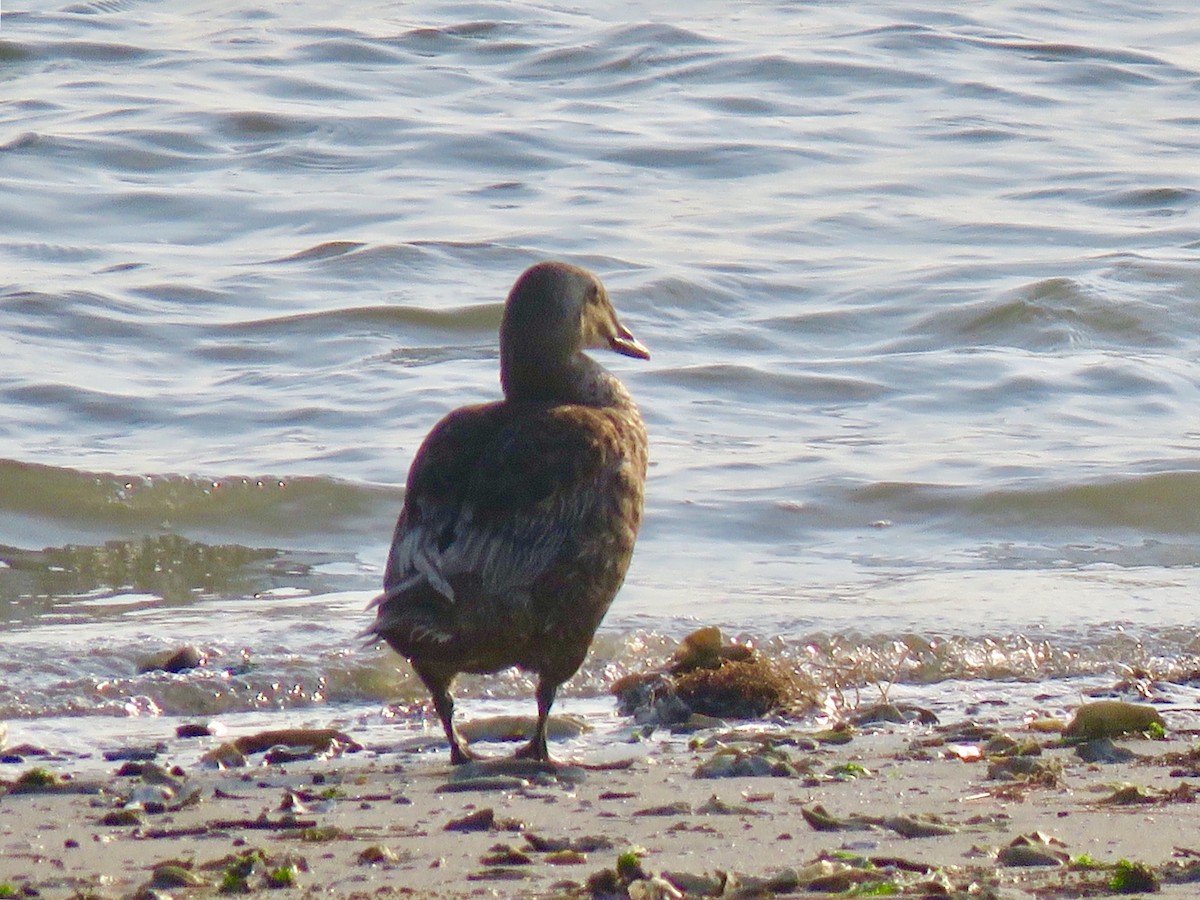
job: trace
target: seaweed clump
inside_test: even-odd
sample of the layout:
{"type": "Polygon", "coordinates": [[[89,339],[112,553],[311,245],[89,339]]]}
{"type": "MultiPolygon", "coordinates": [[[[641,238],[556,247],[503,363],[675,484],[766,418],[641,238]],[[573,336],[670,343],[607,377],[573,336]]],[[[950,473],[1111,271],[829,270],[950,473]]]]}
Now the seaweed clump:
{"type": "Polygon", "coordinates": [[[794,671],[765,656],[749,644],[725,642],[718,627],[708,626],[689,634],[663,666],[649,671],[627,675],[614,684],[612,690],[617,697],[619,711],[645,724],[670,725],[685,723],[697,717],[755,719],[780,711],[814,706],[813,692],[794,671]]]}

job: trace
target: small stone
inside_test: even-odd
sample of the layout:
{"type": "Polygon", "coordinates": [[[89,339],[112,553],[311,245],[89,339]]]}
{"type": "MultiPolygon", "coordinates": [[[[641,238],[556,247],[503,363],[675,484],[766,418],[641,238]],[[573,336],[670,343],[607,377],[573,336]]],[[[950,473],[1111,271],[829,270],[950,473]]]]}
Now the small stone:
{"type": "Polygon", "coordinates": [[[1111,794],[1097,802],[1107,805],[1132,805],[1154,803],[1154,798],[1143,792],[1141,788],[1134,785],[1128,785],[1116,790],[1111,794]]]}
{"type": "Polygon", "coordinates": [[[224,743],[203,754],[200,759],[201,764],[211,768],[221,769],[246,767],[247,759],[244,753],[233,743],[224,743]]]}
{"type": "Polygon", "coordinates": [[[118,761],[128,761],[141,762],[153,760],[166,749],[166,744],[158,743],[152,746],[130,747],[125,747],[112,750],[104,751],[103,758],[107,761],[113,762],[118,761]]]}
{"type": "Polygon", "coordinates": [[[529,865],[534,861],[524,852],[507,844],[497,844],[490,848],[489,853],[480,860],[483,864],[489,866],[506,866],[529,865]]]}
{"type": "Polygon", "coordinates": [[[1076,747],[1076,755],[1086,762],[1094,763],[1109,764],[1129,762],[1138,758],[1138,754],[1126,748],[1118,746],[1108,737],[1088,741],[1076,747]]]}
{"type": "Polygon", "coordinates": [[[1065,864],[1062,854],[1048,848],[1026,845],[1018,845],[1002,848],[997,855],[997,861],[1000,865],[1018,867],[1060,866],[1065,864]]]}
{"type": "Polygon", "coordinates": [[[661,876],[669,881],[688,896],[705,897],[719,897],[723,895],[727,881],[723,873],[716,875],[707,872],[699,874],[689,872],[669,871],[664,871],[661,876]]]}
{"type": "Polygon", "coordinates": [[[460,792],[515,791],[529,786],[529,780],[513,776],[492,775],[446,782],[435,789],[435,793],[453,793],[460,792]]]}
{"type": "Polygon", "coordinates": [[[1032,756],[1000,757],[989,764],[987,778],[994,780],[1022,781],[1049,785],[1058,784],[1061,774],[1061,764],[1054,760],[1045,760],[1032,756]]]}
{"type": "Polygon", "coordinates": [[[491,830],[495,825],[495,817],[493,808],[486,807],[461,818],[452,820],[442,828],[447,831],[470,832],[491,830]]]}
{"type": "Polygon", "coordinates": [[[885,818],[881,822],[882,826],[906,838],[919,838],[944,836],[957,833],[957,829],[942,823],[924,820],[909,816],[894,816],[885,818]]]}
{"type": "Polygon", "coordinates": [[[136,810],[130,809],[123,809],[109,812],[100,820],[100,824],[106,826],[122,827],[127,826],[137,826],[143,824],[143,818],[136,810]]]}
{"type": "Polygon", "coordinates": [[[695,809],[695,813],[702,815],[759,815],[759,812],[746,805],[732,805],[720,800],[714,793],[709,799],[695,809]]]}
{"type": "MultiPolygon", "coordinates": [[[[532,716],[504,715],[471,720],[460,724],[459,730],[463,738],[469,743],[480,741],[511,742],[526,741],[531,737],[536,727],[537,719],[532,716]]],[[[587,732],[590,728],[586,721],[579,717],[563,715],[554,715],[547,720],[547,737],[551,740],[563,740],[577,737],[587,732]]]]}
{"type": "Polygon", "coordinates": [[[384,865],[398,862],[399,857],[394,851],[387,847],[382,845],[374,845],[366,848],[358,854],[357,861],[359,865],[384,865]]]}
{"type": "Polygon", "coordinates": [[[682,900],[685,895],[670,882],[659,876],[653,876],[648,878],[636,880],[628,885],[628,894],[631,900],[682,900]]]}
{"type": "Polygon", "coordinates": [[[801,815],[813,830],[823,832],[865,830],[871,828],[871,824],[861,819],[852,817],[845,819],[839,819],[832,815],[821,804],[816,804],[810,807],[801,807],[801,815]]]}
{"type": "Polygon", "coordinates": [[[204,880],[189,870],[176,864],[161,864],[154,869],[150,884],[152,887],[165,889],[174,888],[196,887],[205,884],[204,880]]]}
{"type": "Polygon", "coordinates": [[[187,739],[211,736],[214,732],[209,724],[201,723],[190,723],[181,725],[176,728],[176,737],[182,739],[187,739]]]}
{"type": "Polygon", "coordinates": [[[1020,835],[998,853],[997,861],[1000,865],[1020,867],[1055,866],[1065,865],[1069,860],[1069,854],[1064,851],[1062,842],[1039,832],[1025,835],[1020,835]]]}
{"type": "Polygon", "coordinates": [[[151,656],[142,661],[138,668],[139,674],[143,674],[155,671],[163,671],[176,674],[196,668],[206,663],[207,657],[196,648],[192,646],[186,646],[175,650],[164,651],[151,656]]]}
{"type": "Polygon", "coordinates": [[[529,877],[527,873],[519,868],[507,867],[488,867],[480,871],[468,873],[466,877],[468,881],[509,881],[524,880],[529,877]]]}
{"type": "Polygon", "coordinates": [[[281,746],[291,748],[303,748],[311,752],[330,757],[340,755],[344,752],[356,752],[362,750],[362,745],[349,736],[338,730],[329,728],[288,728],[270,730],[235,738],[232,743],[242,754],[249,755],[268,751],[281,746]]]}
{"type": "Polygon", "coordinates": [[[571,848],[571,843],[568,839],[560,838],[549,838],[537,835],[536,833],[529,832],[524,835],[526,841],[535,852],[549,853],[560,852],[571,848]]]}
{"type": "Polygon", "coordinates": [[[1144,732],[1154,726],[1165,730],[1165,722],[1156,709],[1147,705],[1111,700],[1105,700],[1085,704],[1077,709],[1074,716],[1064,732],[1064,737],[1091,740],[1106,737],[1116,737],[1130,733],[1144,732]]]}
{"type": "Polygon", "coordinates": [[[585,864],[587,861],[587,854],[573,849],[565,849],[549,853],[544,857],[544,861],[548,864],[553,865],[574,865],[585,864]]]}
{"type": "Polygon", "coordinates": [[[687,815],[691,814],[691,805],[685,801],[678,801],[673,803],[641,809],[634,812],[633,816],[666,816],[687,815]]]}

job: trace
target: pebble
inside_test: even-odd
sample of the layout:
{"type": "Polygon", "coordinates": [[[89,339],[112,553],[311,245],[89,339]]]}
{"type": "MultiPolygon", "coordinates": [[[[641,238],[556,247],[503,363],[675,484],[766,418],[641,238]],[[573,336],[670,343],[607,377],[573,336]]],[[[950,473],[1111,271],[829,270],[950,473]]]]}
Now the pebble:
{"type": "Polygon", "coordinates": [[[464,832],[485,831],[493,828],[495,824],[495,817],[493,808],[488,807],[476,811],[464,817],[452,820],[444,826],[442,830],[464,832]]]}
{"type": "Polygon", "coordinates": [[[1075,752],[1084,762],[1109,764],[1129,762],[1138,758],[1138,754],[1126,748],[1118,746],[1108,737],[1088,741],[1076,747],[1075,752]]]}
{"type": "Polygon", "coordinates": [[[513,776],[491,775],[449,781],[439,786],[434,790],[438,793],[452,793],[478,791],[484,792],[491,791],[514,791],[530,786],[530,781],[513,776]]]}

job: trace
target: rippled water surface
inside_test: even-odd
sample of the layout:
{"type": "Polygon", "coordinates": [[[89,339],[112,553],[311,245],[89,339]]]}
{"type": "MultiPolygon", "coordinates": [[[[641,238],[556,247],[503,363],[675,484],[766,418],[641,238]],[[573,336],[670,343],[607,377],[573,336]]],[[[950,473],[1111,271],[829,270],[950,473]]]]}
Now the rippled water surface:
{"type": "MultiPolygon", "coordinates": [[[[647,519],[632,570],[587,667],[567,691],[581,702],[700,622],[759,639],[808,667],[853,657],[863,677],[923,683],[1195,671],[1200,588],[1200,22],[1190,4],[996,2],[948,11],[944,4],[694,3],[669,16],[640,4],[427,3],[356,5],[102,1],[70,4],[5,2],[0,23],[0,717],[35,726],[76,718],[368,709],[420,695],[393,656],[358,648],[412,453],[432,423],[455,405],[497,396],[495,333],[510,282],[536,259],[563,258],[596,270],[653,360],[606,359],[640,401],[653,438],[647,519]],[[211,664],[190,676],[137,675],[139,658],[186,642],[203,648],[211,664]]],[[[467,681],[467,696],[526,697],[523,678],[467,681]]]]}

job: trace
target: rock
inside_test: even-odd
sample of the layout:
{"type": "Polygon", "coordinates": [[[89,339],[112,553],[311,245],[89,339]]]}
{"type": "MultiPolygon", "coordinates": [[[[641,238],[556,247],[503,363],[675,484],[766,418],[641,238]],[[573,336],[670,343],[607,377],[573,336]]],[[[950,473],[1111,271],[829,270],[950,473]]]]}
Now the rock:
{"type": "Polygon", "coordinates": [[[984,755],[991,757],[1037,756],[1042,754],[1042,747],[1037,741],[1032,739],[1018,740],[1007,734],[998,734],[985,742],[981,748],[984,755]]]}
{"type": "Polygon", "coordinates": [[[126,798],[125,805],[127,809],[142,809],[147,812],[154,814],[163,812],[166,808],[166,804],[174,798],[175,792],[171,787],[161,784],[142,784],[134,788],[126,798]]]}
{"type": "MultiPolygon", "coordinates": [[[[465,722],[458,726],[461,734],[468,743],[474,743],[478,741],[494,741],[511,742],[526,741],[532,736],[536,723],[536,716],[506,715],[476,719],[465,722]]],[[[590,730],[585,720],[577,716],[550,716],[547,723],[547,737],[552,740],[563,740],[578,737],[590,730]]]]}
{"type": "Polygon", "coordinates": [[[550,853],[563,851],[571,848],[571,843],[569,839],[561,838],[548,838],[531,832],[524,835],[526,841],[535,852],[550,853]]]}
{"type": "Polygon", "coordinates": [[[1006,847],[1001,849],[996,857],[999,865],[1019,867],[1061,866],[1069,862],[1069,854],[1064,851],[1062,842],[1038,832],[1019,836],[1006,847]]]}
{"type": "Polygon", "coordinates": [[[137,762],[154,760],[158,755],[166,750],[166,744],[160,742],[150,746],[136,746],[119,748],[103,752],[103,758],[107,761],[130,761],[137,762]]]}
{"type": "Polygon", "coordinates": [[[687,896],[704,897],[718,897],[725,896],[724,891],[727,881],[726,873],[720,872],[715,874],[705,873],[698,874],[694,873],[673,871],[663,871],[661,876],[667,879],[687,896]]]}
{"type": "Polygon", "coordinates": [[[576,784],[586,780],[586,771],[579,766],[565,765],[552,762],[514,758],[481,759],[475,760],[454,768],[450,776],[450,782],[457,782],[489,777],[502,777],[517,778],[546,785],[559,783],[576,784]]]}
{"type": "Polygon", "coordinates": [[[206,884],[205,880],[181,865],[168,863],[159,865],[154,868],[150,883],[151,887],[161,889],[198,887],[206,884]]]}
{"type": "Polygon", "coordinates": [[[846,894],[865,882],[872,880],[872,876],[868,873],[849,868],[831,874],[815,878],[807,882],[804,886],[808,891],[824,894],[846,894]]]}
{"type": "Polygon", "coordinates": [[[675,734],[689,734],[699,731],[726,727],[725,721],[717,718],[699,713],[692,712],[684,721],[675,723],[670,726],[670,733],[675,734]]]}
{"type": "Polygon", "coordinates": [[[1155,798],[1145,793],[1142,789],[1135,785],[1127,785],[1113,791],[1110,795],[1098,801],[1099,804],[1110,805],[1130,805],[1151,803],[1155,802],[1155,798]]]}
{"type": "Polygon", "coordinates": [[[707,626],[694,631],[683,639],[668,664],[668,670],[675,676],[701,668],[718,669],[727,661],[747,661],[755,655],[752,648],[737,644],[724,644],[720,629],[714,626],[707,626]]]}
{"type": "Polygon", "coordinates": [[[382,845],[372,845],[361,851],[357,857],[358,864],[367,866],[380,865],[386,865],[398,862],[399,857],[392,849],[382,845]]]}
{"type": "Polygon", "coordinates": [[[572,839],[558,838],[549,838],[528,832],[523,836],[534,852],[552,853],[570,850],[585,854],[587,853],[613,849],[615,845],[612,839],[603,835],[590,835],[572,839]]]}
{"type": "Polygon", "coordinates": [[[677,695],[673,679],[662,671],[627,675],[617,680],[610,689],[617,699],[618,712],[622,715],[632,716],[638,724],[667,726],[686,721],[693,712],[677,695]]]}
{"type": "Polygon", "coordinates": [[[629,884],[627,889],[630,900],[682,900],[685,895],[669,881],[659,876],[653,876],[648,878],[635,880],[629,884]]]}
{"type": "Polygon", "coordinates": [[[1020,781],[1036,783],[1051,786],[1058,784],[1062,773],[1061,764],[1056,760],[1043,760],[1037,757],[1027,756],[1016,756],[1014,757],[1002,757],[989,763],[987,777],[993,780],[1020,781]]]}
{"type": "Polygon", "coordinates": [[[143,824],[143,819],[139,812],[132,809],[123,809],[109,812],[101,818],[100,824],[105,826],[116,827],[138,826],[143,824]]]}
{"type": "Polygon", "coordinates": [[[565,849],[546,854],[543,859],[544,862],[551,865],[574,865],[585,864],[587,861],[587,855],[580,851],[572,849],[565,849]]]}
{"type": "Polygon", "coordinates": [[[515,776],[497,775],[484,776],[455,779],[438,786],[435,790],[436,793],[452,793],[478,791],[482,792],[495,791],[514,791],[530,786],[530,781],[515,776]]]}
{"type": "Polygon", "coordinates": [[[1131,733],[1144,732],[1153,727],[1165,730],[1166,723],[1156,709],[1151,706],[1112,700],[1104,700],[1085,704],[1077,709],[1074,716],[1064,732],[1065,738],[1092,740],[1107,737],[1116,737],[1131,733]]]}
{"type": "Polygon", "coordinates": [[[489,866],[502,866],[531,865],[533,861],[526,853],[507,844],[496,844],[491,847],[488,853],[481,860],[482,864],[489,866]]]}
{"type": "MultiPolygon", "coordinates": [[[[793,893],[800,887],[802,880],[799,872],[791,868],[784,868],[772,875],[764,877],[747,875],[739,873],[727,873],[723,890],[720,896],[738,900],[756,900],[760,898],[793,893]]],[[[809,890],[819,890],[819,876],[808,883],[809,890]],[[811,887],[814,882],[818,883],[818,888],[811,887]]]]}
{"type": "Polygon", "coordinates": [[[452,820],[443,826],[443,830],[449,831],[468,832],[491,830],[495,824],[494,810],[491,807],[480,809],[461,818],[452,820]]]}
{"type": "Polygon", "coordinates": [[[638,810],[633,813],[634,816],[667,816],[690,815],[692,810],[690,804],[685,801],[678,801],[673,803],[645,808],[638,810]]]}
{"type": "Polygon", "coordinates": [[[1048,848],[1024,845],[1002,847],[997,856],[997,863],[1004,866],[1020,867],[1063,866],[1066,861],[1061,853],[1048,848]]]}
{"type": "Polygon", "coordinates": [[[866,830],[870,828],[870,824],[859,819],[852,818],[844,820],[837,818],[831,814],[820,804],[816,804],[810,807],[801,807],[801,815],[813,830],[823,832],[828,832],[858,830],[866,830]]]}
{"type": "Polygon", "coordinates": [[[202,666],[207,663],[207,658],[203,653],[193,646],[187,646],[173,650],[168,650],[153,655],[143,660],[138,667],[139,675],[155,671],[163,671],[176,674],[202,666]]]}
{"type": "Polygon", "coordinates": [[[883,818],[880,823],[883,827],[896,833],[906,838],[919,838],[945,836],[957,833],[957,829],[939,822],[931,821],[910,816],[903,815],[883,818]]]}
{"type": "Polygon", "coordinates": [[[312,752],[339,756],[343,752],[356,752],[363,749],[361,744],[342,732],[332,728],[291,728],[287,729],[270,730],[236,738],[231,742],[243,755],[249,755],[270,750],[278,746],[300,748],[306,748],[312,752]]]}
{"type": "Polygon", "coordinates": [[[616,898],[627,896],[624,884],[619,874],[613,869],[606,868],[594,873],[587,878],[585,885],[588,892],[595,898],[606,898],[611,897],[616,898]]]}
{"type": "Polygon", "coordinates": [[[1139,758],[1137,754],[1127,748],[1119,747],[1108,737],[1088,741],[1076,747],[1075,752],[1084,762],[1109,764],[1128,762],[1139,758]]]}
{"type": "Polygon", "coordinates": [[[759,812],[746,805],[731,805],[721,800],[714,794],[709,799],[695,809],[696,814],[705,815],[759,815],[759,812]]]}
{"type": "Polygon", "coordinates": [[[733,747],[726,747],[718,751],[694,770],[693,777],[699,778],[750,777],[797,777],[799,772],[787,754],[780,749],[767,747],[748,749],[733,747]]]}
{"type": "Polygon", "coordinates": [[[848,721],[859,727],[869,724],[886,723],[903,724],[915,721],[921,724],[936,725],[939,720],[935,713],[927,709],[910,704],[880,703],[854,710],[848,717],[848,721]]]}
{"type": "Polygon", "coordinates": [[[248,762],[245,755],[232,743],[225,743],[211,749],[203,754],[200,759],[201,764],[207,767],[220,769],[231,768],[239,768],[247,766],[248,762]]]}
{"type": "Polygon", "coordinates": [[[948,743],[982,743],[997,737],[1000,733],[996,727],[965,721],[938,727],[937,731],[941,734],[944,741],[948,743]]]}

